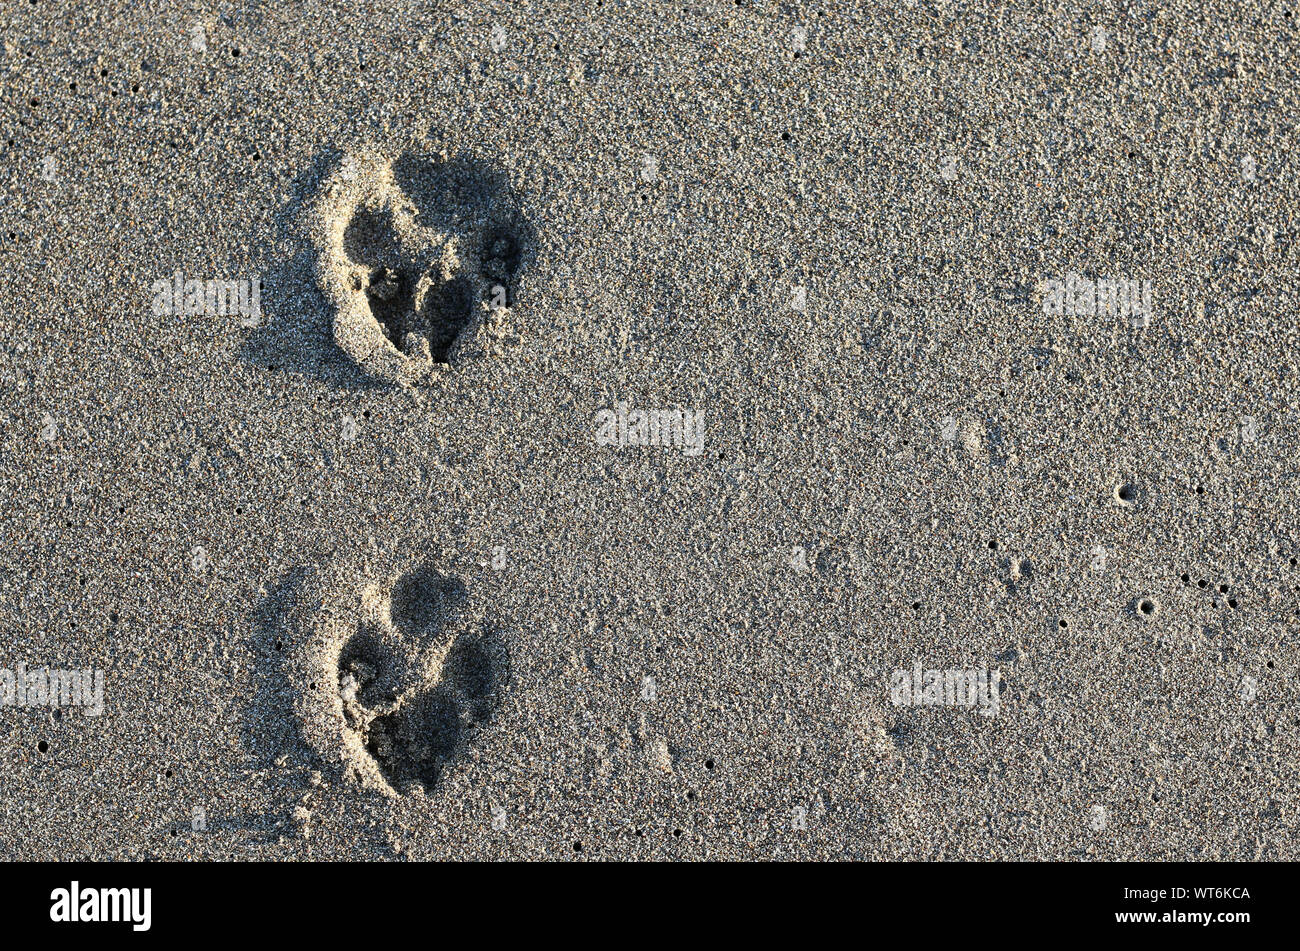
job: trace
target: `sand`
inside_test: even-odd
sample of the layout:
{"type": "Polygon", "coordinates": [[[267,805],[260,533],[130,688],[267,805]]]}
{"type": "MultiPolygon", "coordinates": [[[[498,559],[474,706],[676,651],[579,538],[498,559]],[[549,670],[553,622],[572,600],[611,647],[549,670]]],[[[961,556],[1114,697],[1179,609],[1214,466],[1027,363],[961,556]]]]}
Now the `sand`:
{"type": "Polygon", "coordinates": [[[1297,807],[1298,437],[1295,11],[1283,4],[1123,4],[1013,12],[945,3],[465,4],[206,8],[170,3],[83,5],[37,1],[5,12],[0,60],[0,489],[0,669],[0,855],[12,859],[1295,859],[1297,807]],[[67,704],[19,688],[47,668],[81,672],[67,704]]]}

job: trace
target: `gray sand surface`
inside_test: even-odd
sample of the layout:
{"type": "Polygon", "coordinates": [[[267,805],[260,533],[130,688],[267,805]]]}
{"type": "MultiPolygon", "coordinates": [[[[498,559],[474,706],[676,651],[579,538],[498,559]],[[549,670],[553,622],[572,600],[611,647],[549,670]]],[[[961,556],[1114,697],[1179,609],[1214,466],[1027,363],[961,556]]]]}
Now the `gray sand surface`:
{"type": "Polygon", "coordinates": [[[102,670],[104,706],[0,706],[0,856],[185,859],[683,858],[1292,859],[1297,854],[1300,398],[1297,394],[1297,20],[1293,3],[1118,3],[1012,12],[965,4],[629,3],[279,4],[70,3],[7,3],[0,28],[0,668],[102,670]],[[703,448],[608,444],[599,428],[620,405],[702,413],[703,448]],[[895,703],[895,670],[998,672],[991,705],[895,703]],[[176,271],[188,280],[260,281],[260,315],[158,312],[176,271]],[[1149,281],[1149,317],[1050,305],[1051,283],[1149,281]]]}

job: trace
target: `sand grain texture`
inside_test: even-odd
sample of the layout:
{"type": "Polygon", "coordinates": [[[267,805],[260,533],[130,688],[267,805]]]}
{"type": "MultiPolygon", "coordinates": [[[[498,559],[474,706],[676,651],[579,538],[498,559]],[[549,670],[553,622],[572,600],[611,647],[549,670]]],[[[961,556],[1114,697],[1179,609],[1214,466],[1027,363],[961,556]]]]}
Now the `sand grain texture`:
{"type": "Polygon", "coordinates": [[[0,856],[192,859],[680,858],[1295,859],[1297,810],[1298,439],[1296,13],[1284,4],[1047,6],[1025,13],[932,4],[534,4],[237,6],[217,13],[168,2],[10,4],[0,25],[0,551],[0,666],[103,669],[105,710],[0,707],[0,856]],[[890,678],[915,666],[1000,671],[999,710],[894,704],[890,678]],[[597,443],[597,413],[700,411],[705,447],[597,443]],[[261,316],[158,311],[154,286],[182,279],[260,282],[261,316]],[[1050,307],[1049,282],[1150,281],[1150,319],[1050,307]]]}

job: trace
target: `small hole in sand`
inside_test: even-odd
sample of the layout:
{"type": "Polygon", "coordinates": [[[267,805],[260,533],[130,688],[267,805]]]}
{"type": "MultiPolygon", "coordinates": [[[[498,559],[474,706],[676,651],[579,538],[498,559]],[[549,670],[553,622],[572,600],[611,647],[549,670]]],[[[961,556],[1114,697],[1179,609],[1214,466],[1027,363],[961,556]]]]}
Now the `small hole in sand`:
{"type": "Polygon", "coordinates": [[[1139,599],[1138,606],[1138,610],[1143,616],[1150,617],[1154,616],[1158,610],[1158,605],[1154,600],[1147,598],[1139,599]]]}

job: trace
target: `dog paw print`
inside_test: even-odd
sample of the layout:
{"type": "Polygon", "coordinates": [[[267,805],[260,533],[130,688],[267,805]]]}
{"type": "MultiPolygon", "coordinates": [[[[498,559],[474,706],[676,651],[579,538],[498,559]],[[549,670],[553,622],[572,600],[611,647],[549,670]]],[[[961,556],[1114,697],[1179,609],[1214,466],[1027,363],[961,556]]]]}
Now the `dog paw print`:
{"type": "Polygon", "coordinates": [[[430,381],[459,363],[497,349],[506,333],[529,233],[511,189],[502,178],[471,162],[435,163],[410,155],[391,162],[369,151],[347,156],[324,182],[312,214],[311,233],[316,252],[316,281],[333,309],[332,332],[336,344],[369,376],[404,385],[430,381]]]}
{"type": "Polygon", "coordinates": [[[498,706],[508,671],[508,655],[499,634],[491,627],[469,622],[465,585],[425,563],[363,588],[350,610],[340,605],[331,610],[328,596],[303,642],[307,658],[304,674],[309,680],[300,711],[307,739],[327,761],[335,761],[363,785],[394,796],[433,791],[445,771],[461,758],[498,706]]]}

